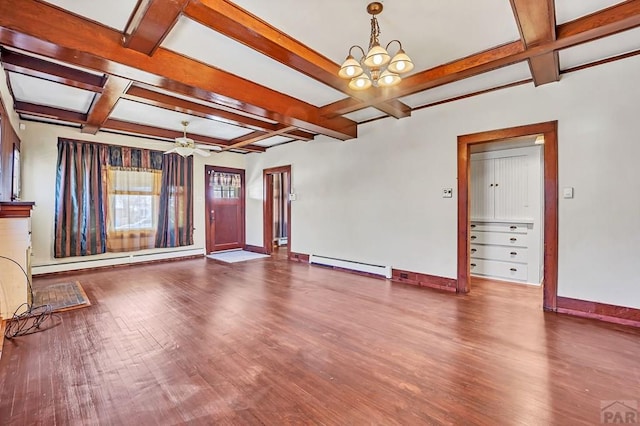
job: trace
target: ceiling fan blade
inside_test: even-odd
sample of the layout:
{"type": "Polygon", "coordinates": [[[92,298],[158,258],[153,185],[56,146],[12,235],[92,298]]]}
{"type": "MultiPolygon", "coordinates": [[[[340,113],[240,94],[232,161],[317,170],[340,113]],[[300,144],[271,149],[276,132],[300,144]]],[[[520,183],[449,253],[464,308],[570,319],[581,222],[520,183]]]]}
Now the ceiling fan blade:
{"type": "Polygon", "coordinates": [[[200,144],[196,144],[195,147],[199,149],[211,151],[221,151],[222,149],[222,147],[215,145],[200,144]]]}
{"type": "Polygon", "coordinates": [[[171,149],[164,152],[164,154],[177,153],[177,147],[175,147],[171,149]]]}
{"type": "Polygon", "coordinates": [[[193,151],[194,154],[197,154],[204,157],[208,157],[212,154],[208,151],[206,151],[198,148],[194,148],[193,151]]]}

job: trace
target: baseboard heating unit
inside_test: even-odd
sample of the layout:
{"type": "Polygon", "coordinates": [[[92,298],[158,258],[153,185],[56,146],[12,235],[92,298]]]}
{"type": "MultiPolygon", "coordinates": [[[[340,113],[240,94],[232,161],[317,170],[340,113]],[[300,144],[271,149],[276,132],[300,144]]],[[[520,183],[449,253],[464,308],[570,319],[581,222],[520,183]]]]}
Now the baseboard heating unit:
{"type": "Polygon", "coordinates": [[[392,270],[391,266],[376,265],[339,259],[315,255],[311,255],[309,259],[309,263],[340,268],[382,276],[388,279],[392,278],[392,270]]]}

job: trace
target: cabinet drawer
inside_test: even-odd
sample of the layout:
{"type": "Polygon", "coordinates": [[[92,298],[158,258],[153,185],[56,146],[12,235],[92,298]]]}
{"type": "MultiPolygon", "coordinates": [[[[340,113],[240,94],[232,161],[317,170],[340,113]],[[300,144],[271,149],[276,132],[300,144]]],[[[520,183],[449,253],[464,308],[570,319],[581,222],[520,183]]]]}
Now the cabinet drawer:
{"type": "Polygon", "coordinates": [[[510,223],[488,222],[471,222],[470,227],[471,231],[484,231],[495,232],[516,233],[525,234],[529,232],[529,225],[521,223],[510,223]]]}
{"type": "Polygon", "coordinates": [[[520,247],[489,246],[472,244],[470,252],[471,258],[489,259],[502,261],[528,263],[528,249],[520,247]]]}
{"type": "Polygon", "coordinates": [[[470,243],[475,244],[490,244],[506,246],[521,247],[528,247],[528,238],[527,234],[518,234],[498,232],[482,232],[472,231],[470,237],[470,243]]]}
{"type": "Polygon", "coordinates": [[[527,265],[500,261],[477,259],[472,259],[471,262],[470,273],[476,275],[485,275],[508,279],[523,281],[526,281],[528,276],[527,265]]]}

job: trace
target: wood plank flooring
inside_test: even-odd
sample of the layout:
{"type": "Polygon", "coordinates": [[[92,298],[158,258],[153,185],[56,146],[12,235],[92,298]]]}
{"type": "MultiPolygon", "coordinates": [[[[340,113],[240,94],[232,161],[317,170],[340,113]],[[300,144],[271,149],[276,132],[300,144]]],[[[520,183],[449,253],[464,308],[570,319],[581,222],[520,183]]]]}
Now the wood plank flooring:
{"type": "Polygon", "coordinates": [[[365,424],[564,425],[599,424],[602,400],[640,400],[640,330],[542,312],[540,288],[482,281],[472,284],[472,293],[460,296],[283,260],[277,257],[226,265],[207,258],[35,279],[35,286],[72,280],[80,280],[93,306],[59,314],[53,327],[36,334],[5,341],[0,367],[0,425],[55,425],[296,424],[356,425],[365,424]]]}

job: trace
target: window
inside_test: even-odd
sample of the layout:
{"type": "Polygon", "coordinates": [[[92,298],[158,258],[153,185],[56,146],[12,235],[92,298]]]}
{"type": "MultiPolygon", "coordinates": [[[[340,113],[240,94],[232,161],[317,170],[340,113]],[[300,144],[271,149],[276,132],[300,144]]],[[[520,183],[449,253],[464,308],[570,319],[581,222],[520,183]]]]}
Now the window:
{"type": "Polygon", "coordinates": [[[107,188],[108,198],[107,221],[107,246],[109,251],[126,251],[153,248],[155,243],[155,236],[157,225],[162,171],[129,169],[107,167],[107,188]]]}
{"type": "Polygon", "coordinates": [[[219,172],[215,172],[209,176],[209,187],[213,187],[214,198],[240,198],[241,178],[240,174],[219,172]]]}

